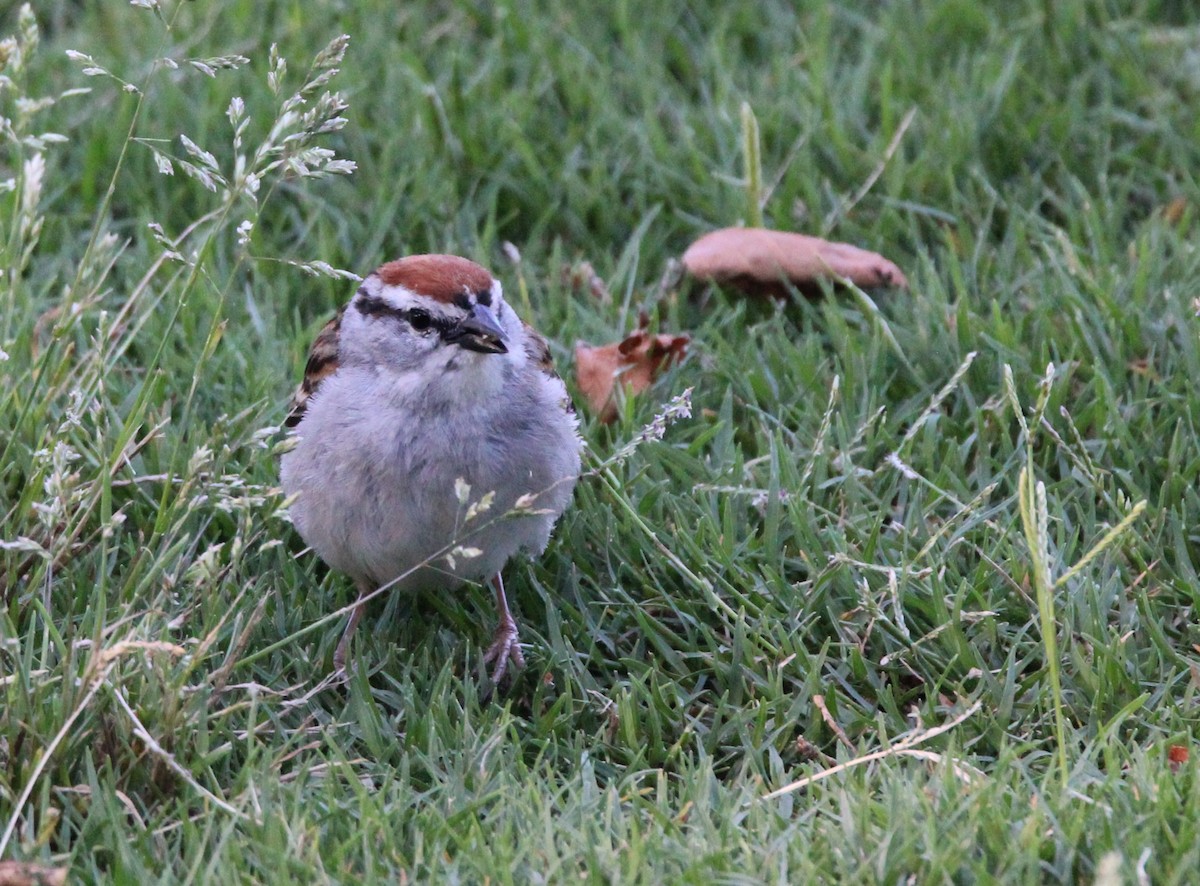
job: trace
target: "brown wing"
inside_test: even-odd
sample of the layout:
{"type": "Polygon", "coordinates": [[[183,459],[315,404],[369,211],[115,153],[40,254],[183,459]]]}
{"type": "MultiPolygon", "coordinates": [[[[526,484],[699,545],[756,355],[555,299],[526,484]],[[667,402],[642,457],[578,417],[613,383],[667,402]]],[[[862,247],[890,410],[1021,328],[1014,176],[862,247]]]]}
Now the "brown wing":
{"type": "MultiPolygon", "coordinates": [[[[525,342],[525,350],[531,361],[546,375],[556,379],[560,378],[554,367],[553,358],[547,340],[535,329],[527,323],[522,321],[526,335],[525,342]]],[[[563,406],[570,412],[574,412],[574,406],[568,394],[563,398],[563,406]]]]}
{"type": "Polygon", "coordinates": [[[293,396],[289,405],[289,411],[284,423],[286,427],[293,428],[302,420],[309,399],[318,388],[321,382],[338,369],[340,326],[345,309],[344,305],[325,325],[317,335],[310,350],[303,379],[293,396]]]}
{"type": "Polygon", "coordinates": [[[526,334],[525,343],[525,349],[528,356],[544,373],[552,377],[558,377],[554,368],[552,355],[546,339],[528,323],[521,321],[526,334]]]}

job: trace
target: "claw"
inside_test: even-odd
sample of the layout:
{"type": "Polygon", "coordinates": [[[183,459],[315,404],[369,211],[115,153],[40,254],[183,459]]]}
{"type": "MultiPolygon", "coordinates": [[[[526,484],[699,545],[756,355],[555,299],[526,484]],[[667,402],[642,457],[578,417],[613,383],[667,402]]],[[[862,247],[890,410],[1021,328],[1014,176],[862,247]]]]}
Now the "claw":
{"type": "Polygon", "coordinates": [[[519,635],[516,623],[511,618],[500,622],[493,636],[493,642],[485,654],[484,659],[485,663],[492,666],[491,681],[493,685],[498,685],[506,675],[510,661],[516,669],[524,668],[525,663],[519,642],[519,635]]]}
{"type": "Polygon", "coordinates": [[[491,682],[493,687],[497,686],[507,673],[510,661],[516,670],[525,666],[524,658],[520,648],[518,626],[510,611],[508,606],[501,576],[497,574],[492,580],[499,617],[499,623],[493,635],[493,642],[485,654],[484,659],[486,664],[492,665],[491,682]]]}

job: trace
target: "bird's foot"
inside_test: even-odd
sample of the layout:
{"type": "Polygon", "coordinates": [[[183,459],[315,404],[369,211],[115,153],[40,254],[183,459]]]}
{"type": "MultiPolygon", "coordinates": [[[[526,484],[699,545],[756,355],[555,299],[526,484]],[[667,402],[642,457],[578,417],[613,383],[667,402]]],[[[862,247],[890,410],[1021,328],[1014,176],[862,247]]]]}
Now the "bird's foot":
{"type": "Polygon", "coordinates": [[[510,662],[517,669],[524,668],[525,662],[519,643],[519,633],[515,621],[510,618],[501,620],[493,636],[493,642],[485,654],[484,663],[492,665],[491,682],[496,687],[507,673],[510,662]]]}

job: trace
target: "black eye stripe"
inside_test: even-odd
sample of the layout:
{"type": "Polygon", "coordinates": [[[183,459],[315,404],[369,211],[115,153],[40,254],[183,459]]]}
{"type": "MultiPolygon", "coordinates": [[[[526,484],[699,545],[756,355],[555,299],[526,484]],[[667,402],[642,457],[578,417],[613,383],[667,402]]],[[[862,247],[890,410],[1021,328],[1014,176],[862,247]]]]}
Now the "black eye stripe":
{"type": "Polygon", "coordinates": [[[454,326],[454,322],[444,317],[432,313],[422,308],[402,309],[393,306],[381,298],[363,295],[354,302],[356,308],[363,316],[372,318],[385,317],[405,322],[417,332],[425,332],[433,328],[442,336],[454,326]]]}
{"type": "Polygon", "coordinates": [[[403,314],[381,298],[363,295],[355,299],[354,304],[359,313],[366,317],[390,316],[395,317],[403,314]]]}

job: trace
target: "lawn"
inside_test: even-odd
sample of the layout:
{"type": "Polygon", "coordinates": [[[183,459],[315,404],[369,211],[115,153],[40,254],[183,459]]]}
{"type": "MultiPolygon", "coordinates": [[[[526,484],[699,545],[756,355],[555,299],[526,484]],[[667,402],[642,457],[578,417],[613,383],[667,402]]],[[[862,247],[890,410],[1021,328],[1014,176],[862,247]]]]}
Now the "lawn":
{"type": "Polygon", "coordinates": [[[70,869],[71,882],[359,883],[1195,882],[1200,866],[1200,181],[1200,10],[1165,0],[936,0],[600,4],[253,0],[46,2],[1,8],[0,203],[0,858],[70,869]],[[522,624],[528,667],[489,699],[483,658],[495,616],[486,590],[377,600],[354,646],[359,668],[346,686],[323,686],[354,587],[303,549],[277,487],[282,418],[314,334],[369,270],[391,257],[427,251],[461,253],[494,269],[515,307],[543,331],[574,394],[573,343],[617,341],[646,317],[653,331],[691,334],[689,354],[606,425],[584,412],[585,474],[545,556],[509,563],[507,589],[522,624]],[[836,291],[777,304],[680,282],[673,263],[696,236],[762,217],[762,223],[876,249],[905,269],[910,290],[836,291]],[[643,430],[670,411],[663,436],[643,430]]]}

